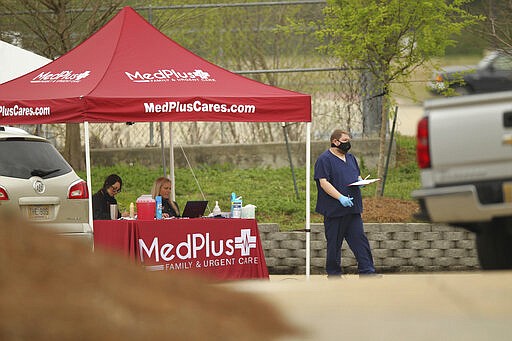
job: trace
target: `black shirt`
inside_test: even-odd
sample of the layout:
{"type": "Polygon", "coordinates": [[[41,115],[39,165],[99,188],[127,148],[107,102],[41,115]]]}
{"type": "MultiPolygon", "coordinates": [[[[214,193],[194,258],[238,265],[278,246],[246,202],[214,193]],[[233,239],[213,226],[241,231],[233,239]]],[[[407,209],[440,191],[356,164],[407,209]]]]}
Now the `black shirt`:
{"type": "MultiPolygon", "coordinates": [[[[92,198],[93,210],[93,220],[110,220],[110,204],[117,204],[116,198],[112,197],[102,189],[95,193],[92,198]]],[[[121,215],[118,210],[118,219],[121,215]]]]}
{"type": "Polygon", "coordinates": [[[169,214],[169,217],[180,217],[179,213],[179,208],[176,202],[173,203],[175,204],[178,211],[178,212],[175,212],[170,203],[169,200],[163,199],[162,204],[162,213],[166,213],[169,214]]]}

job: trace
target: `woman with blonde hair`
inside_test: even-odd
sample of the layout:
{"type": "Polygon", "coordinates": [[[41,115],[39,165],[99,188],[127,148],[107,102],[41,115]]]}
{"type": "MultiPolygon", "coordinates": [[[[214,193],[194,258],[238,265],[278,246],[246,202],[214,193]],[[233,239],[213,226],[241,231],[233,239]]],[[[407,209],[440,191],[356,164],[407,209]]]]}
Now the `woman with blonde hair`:
{"type": "Polygon", "coordinates": [[[180,217],[179,208],[176,202],[172,200],[170,196],[171,192],[172,185],[171,180],[166,177],[160,177],[156,179],[153,185],[151,193],[153,198],[157,196],[162,196],[162,217],[165,218],[176,217],[180,217]]]}

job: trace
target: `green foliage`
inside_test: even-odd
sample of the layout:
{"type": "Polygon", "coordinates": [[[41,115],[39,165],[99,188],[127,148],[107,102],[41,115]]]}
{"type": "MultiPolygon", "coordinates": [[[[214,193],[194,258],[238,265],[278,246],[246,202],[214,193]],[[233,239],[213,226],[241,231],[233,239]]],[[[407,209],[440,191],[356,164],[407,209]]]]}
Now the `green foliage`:
{"type": "MultiPolygon", "coordinates": [[[[353,69],[363,69],[373,76],[372,86],[364,90],[369,96],[383,92],[384,96],[381,105],[380,127],[384,127],[387,121],[391,100],[389,92],[392,82],[407,80],[414,70],[430,61],[434,57],[444,55],[446,47],[454,44],[453,35],[460,34],[462,29],[474,23],[479,17],[472,15],[464,10],[463,6],[469,0],[459,0],[448,2],[444,0],[416,1],[389,0],[385,1],[375,0],[329,0],[324,10],[324,19],[315,34],[322,43],[319,50],[333,57],[353,69]]],[[[377,173],[381,178],[384,173],[384,154],[386,139],[386,130],[380,129],[379,161],[377,173]]],[[[378,183],[377,193],[382,194],[383,184],[378,183]]]]}
{"type": "MultiPolygon", "coordinates": [[[[172,10],[153,10],[153,21],[156,27],[171,38],[202,57],[225,68],[236,70],[248,70],[290,67],[290,61],[295,67],[299,67],[304,55],[315,53],[314,47],[317,43],[313,37],[302,37],[286,36],[275,29],[280,26],[286,25],[289,18],[307,18],[311,20],[320,18],[322,5],[316,4],[292,4],[288,5],[284,2],[278,5],[268,2],[250,6],[244,6],[244,2],[236,0],[226,0],[215,2],[208,0],[196,0],[197,8],[186,7],[182,9],[176,8],[172,10]],[[229,6],[222,6],[200,7],[212,3],[224,4],[229,6]]],[[[271,84],[276,84],[278,76],[274,74],[250,75],[260,81],[271,84]]],[[[173,1],[173,5],[191,5],[191,0],[173,1]]],[[[169,1],[153,1],[154,5],[168,5],[169,1]]]]}
{"type": "Polygon", "coordinates": [[[329,0],[324,12],[325,16],[321,29],[316,32],[317,36],[323,43],[321,50],[348,63],[355,67],[370,67],[370,72],[383,82],[386,88],[390,81],[400,79],[407,76],[417,67],[433,57],[444,55],[446,47],[456,44],[452,37],[460,33],[462,29],[474,23],[478,18],[463,10],[463,5],[468,2],[464,0],[449,2],[443,0],[421,1],[411,1],[391,0],[384,2],[376,0],[329,0]]]}
{"type": "Polygon", "coordinates": [[[0,38],[9,42],[22,43],[23,47],[51,59],[61,56],[80,43],[100,28],[118,11],[122,3],[131,3],[131,1],[115,0],[98,1],[94,0],[69,0],[51,1],[29,0],[1,0],[0,5],[0,38]]]}
{"type": "MultiPolygon", "coordinates": [[[[233,168],[228,165],[218,165],[214,166],[201,166],[194,169],[194,174],[188,169],[179,168],[175,170],[176,184],[176,200],[182,210],[187,200],[203,199],[194,175],[198,179],[199,185],[209,203],[211,210],[216,200],[223,211],[229,211],[230,205],[230,196],[233,191],[242,197],[244,205],[250,203],[256,206],[257,218],[259,222],[278,223],[283,230],[300,229],[305,228],[305,202],[306,180],[305,167],[295,168],[299,199],[296,195],[290,168],[270,169],[257,168],[253,169],[241,169],[233,168]]],[[[92,187],[94,192],[100,189],[105,178],[110,174],[115,173],[121,176],[123,180],[123,188],[121,193],[117,195],[120,208],[125,209],[142,194],[149,194],[154,180],[163,174],[161,169],[138,166],[121,165],[113,167],[92,167],[92,187]]],[[[386,197],[398,198],[412,201],[410,194],[412,190],[419,187],[419,173],[415,160],[415,138],[397,135],[396,139],[397,149],[397,165],[389,169],[385,189],[386,197]]],[[[314,212],[317,192],[311,169],[311,222],[322,222],[322,217],[314,212]]],[[[364,174],[375,174],[375,170],[367,169],[362,167],[364,174]]],[[[363,196],[373,196],[373,191],[363,191],[363,196]]],[[[85,172],[79,172],[80,176],[85,179],[85,172]]]]}

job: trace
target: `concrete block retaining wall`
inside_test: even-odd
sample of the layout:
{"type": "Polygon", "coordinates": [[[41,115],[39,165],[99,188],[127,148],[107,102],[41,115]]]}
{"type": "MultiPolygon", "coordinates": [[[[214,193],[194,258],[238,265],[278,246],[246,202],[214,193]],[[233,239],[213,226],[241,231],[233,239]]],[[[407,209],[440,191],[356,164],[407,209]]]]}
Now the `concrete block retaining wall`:
{"type": "MultiPolygon", "coordinates": [[[[427,272],[480,270],[476,251],[474,234],[466,230],[443,225],[423,223],[365,223],[364,227],[371,246],[375,264],[377,271],[381,273],[402,272],[427,272]]],[[[279,231],[278,224],[259,224],[258,226],[267,265],[270,274],[304,274],[306,263],[306,231],[279,231]]],[[[311,261],[310,268],[311,274],[325,274],[325,259],[326,245],[323,224],[311,224],[311,261]]],[[[344,273],[357,273],[357,264],[354,256],[345,241],[342,250],[342,264],[344,273]]]]}

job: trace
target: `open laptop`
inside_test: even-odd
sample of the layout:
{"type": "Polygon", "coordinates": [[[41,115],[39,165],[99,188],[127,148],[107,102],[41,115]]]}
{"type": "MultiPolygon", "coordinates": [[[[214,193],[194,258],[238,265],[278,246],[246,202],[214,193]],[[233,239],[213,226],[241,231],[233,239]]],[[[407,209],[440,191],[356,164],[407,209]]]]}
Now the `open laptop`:
{"type": "Polygon", "coordinates": [[[187,201],[187,202],[183,211],[182,216],[184,218],[196,218],[201,217],[204,215],[208,202],[209,201],[187,201]]]}

